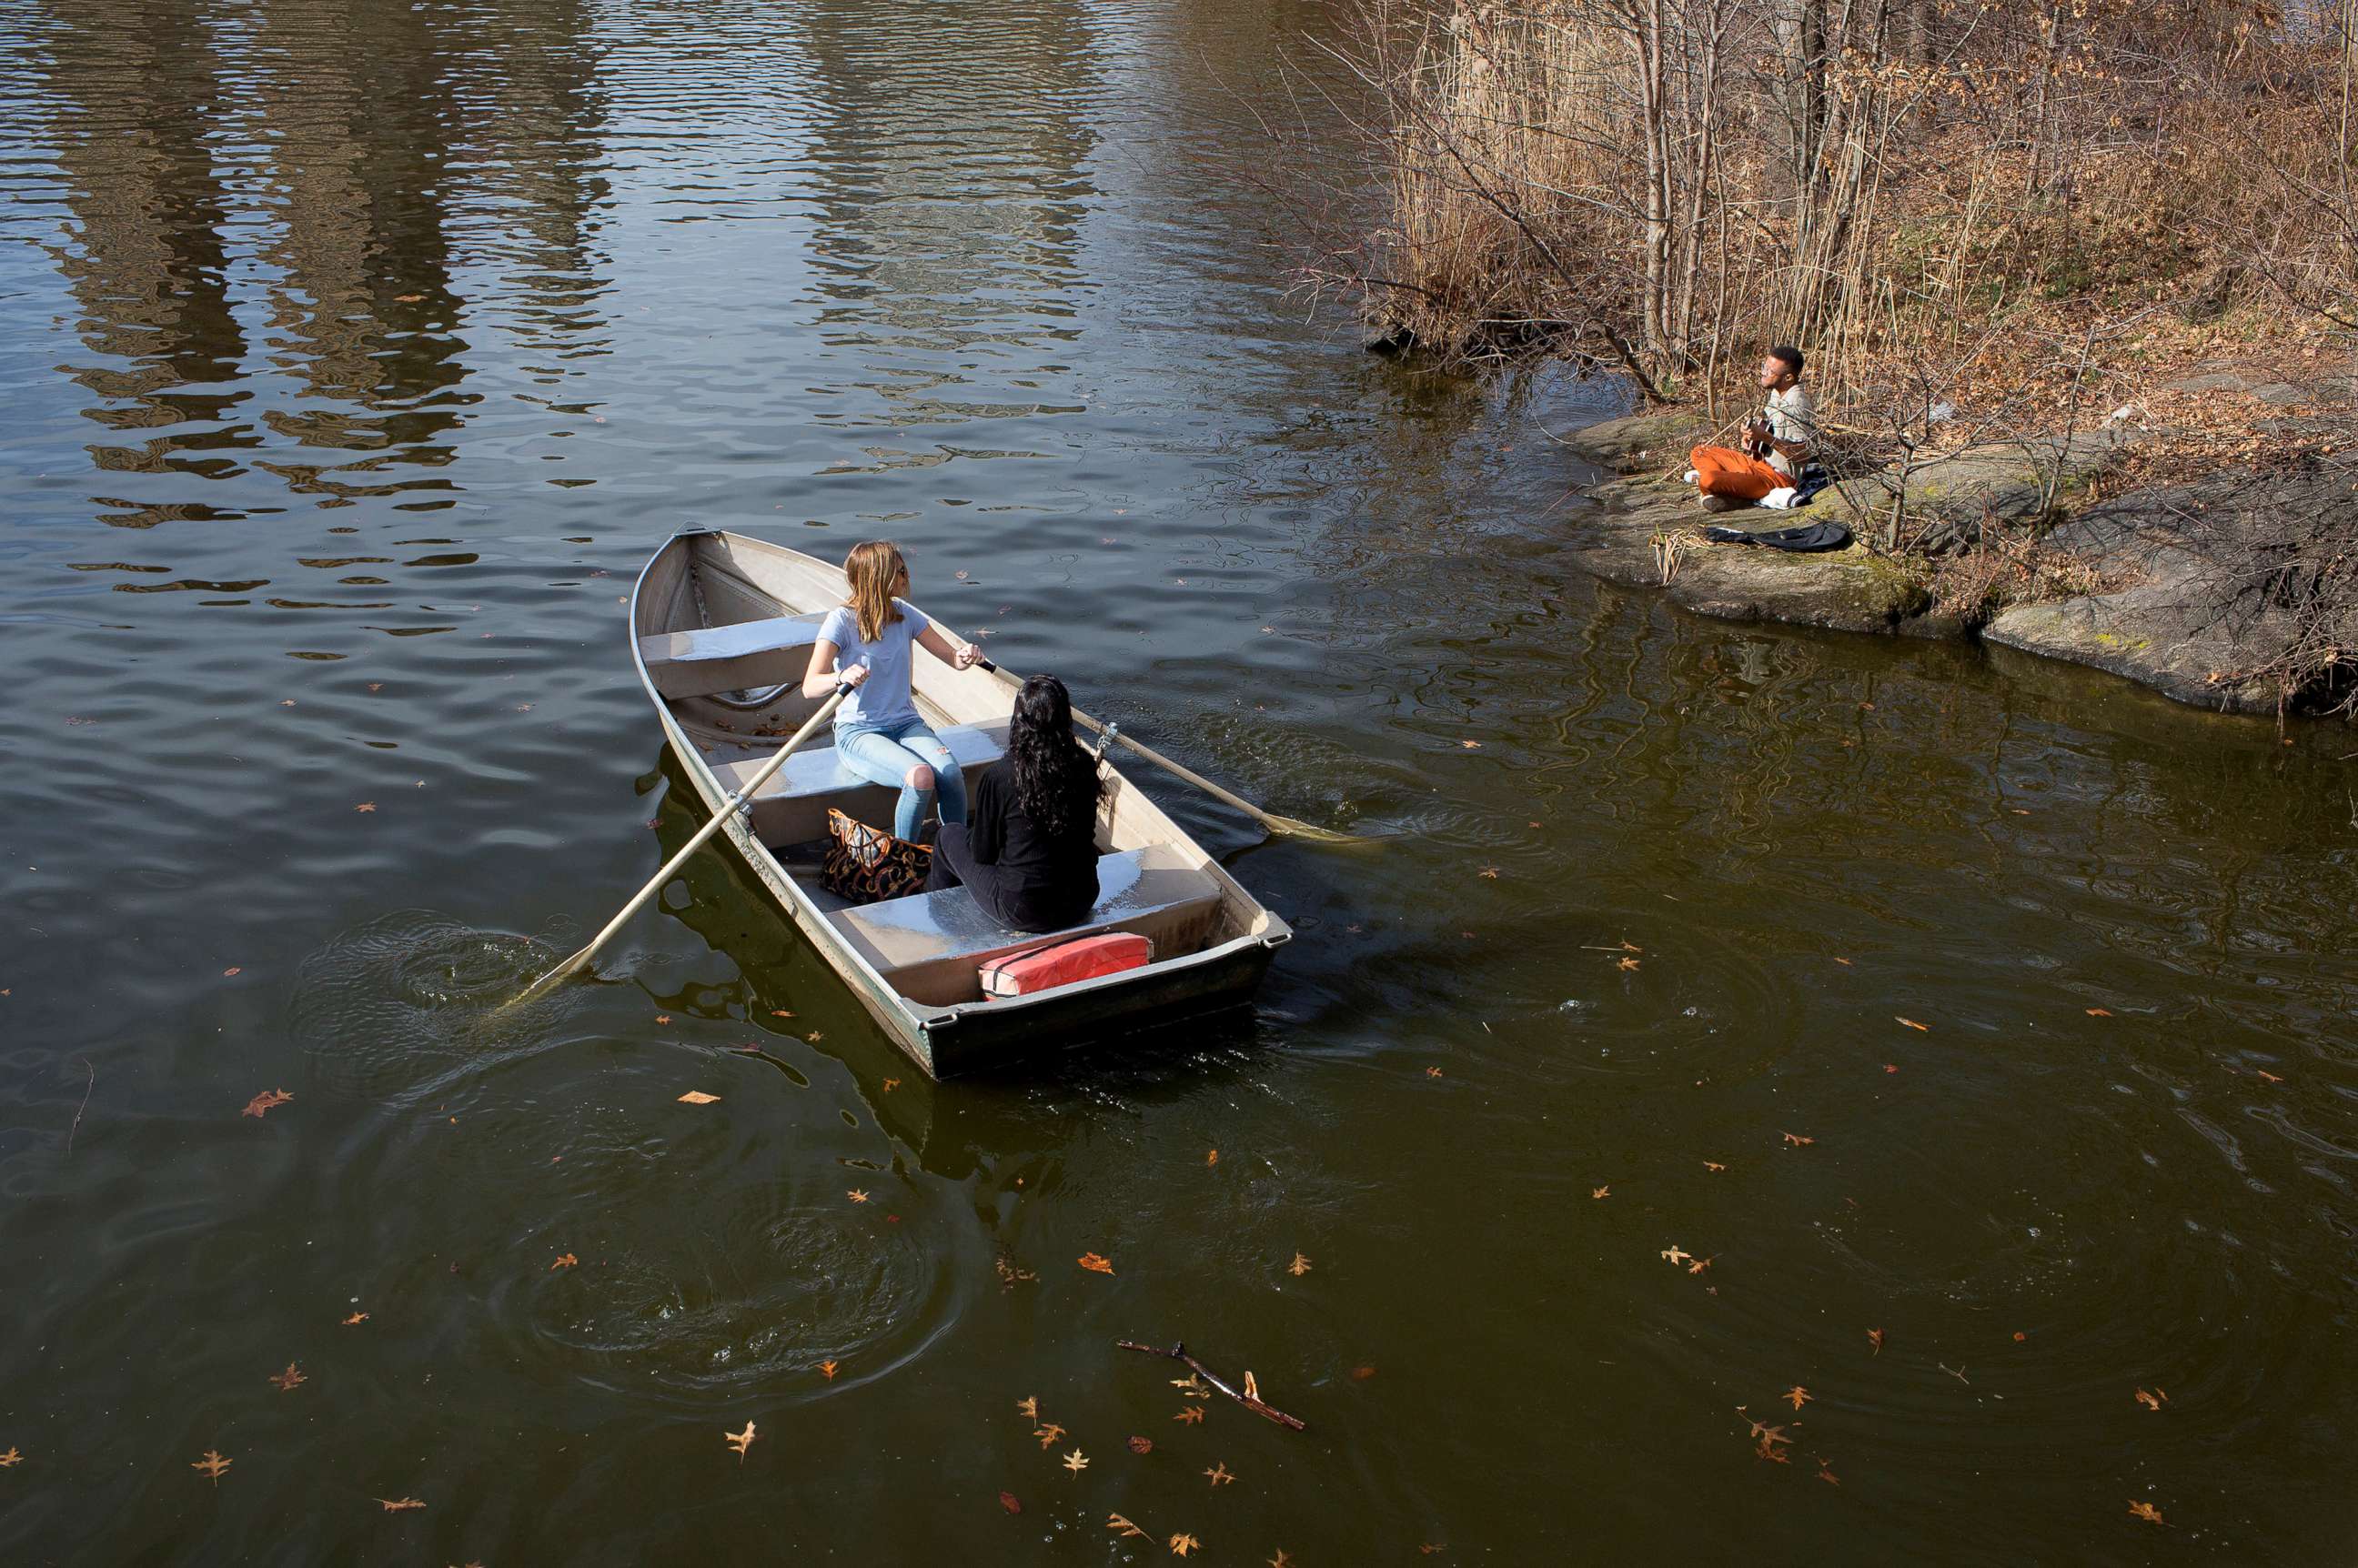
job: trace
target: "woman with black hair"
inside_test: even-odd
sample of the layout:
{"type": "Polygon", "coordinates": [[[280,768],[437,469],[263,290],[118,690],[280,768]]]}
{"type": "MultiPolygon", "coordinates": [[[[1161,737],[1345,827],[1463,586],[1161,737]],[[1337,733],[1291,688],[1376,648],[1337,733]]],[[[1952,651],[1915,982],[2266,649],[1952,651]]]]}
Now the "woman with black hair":
{"type": "Polygon", "coordinates": [[[966,824],[945,823],[936,842],[927,892],[966,886],[987,913],[1015,930],[1045,934],[1084,923],[1098,896],[1096,820],[1103,787],[1097,761],[1074,738],[1068,691],[1054,676],[1036,675],[1024,681],[1014,703],[1006,755],[980,776],[966,824]]]}

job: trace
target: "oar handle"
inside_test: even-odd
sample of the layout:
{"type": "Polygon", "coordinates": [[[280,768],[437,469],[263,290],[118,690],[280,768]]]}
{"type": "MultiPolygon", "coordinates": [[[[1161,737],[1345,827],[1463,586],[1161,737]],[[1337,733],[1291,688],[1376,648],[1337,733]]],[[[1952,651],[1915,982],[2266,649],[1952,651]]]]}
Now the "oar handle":
{"type": "Polygon", "coordinates": [[[519,1003],[535,999],[582,968],[665,885],[686,861],[722,827],[730,815],[752,797],[784,764],[790,755],[833,714],[854,687],[839,682],[817,711],[761,769],[725,797],[719,811],[691,838],[585,946],[542,977],[515,1000],[519,1003]]]}

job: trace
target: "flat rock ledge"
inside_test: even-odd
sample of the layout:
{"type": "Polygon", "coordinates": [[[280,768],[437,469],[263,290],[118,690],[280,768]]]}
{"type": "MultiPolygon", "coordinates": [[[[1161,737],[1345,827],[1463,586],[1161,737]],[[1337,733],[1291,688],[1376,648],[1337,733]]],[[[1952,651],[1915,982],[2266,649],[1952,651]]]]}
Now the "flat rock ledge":
{"type": "Polygon", "coordinates": [[[2266,628],[2214,626],[2210,564],[2152,524],[2183,500],[2168,492],[2130,492],[2071,518],[2067,514],[2090,481],[2139,436],[2126,430],[2083,433],[2059,455],[2061,478],[2053,506],[2030,455],[1980,452],[1925,464],[1909,478],[1909,511],[1920,519],[2001,517],[2012,522],[2056,522],[2054,541],[2096,560],[2106,581],[2131,585],[2103,594],[2010,607],[1988,622],[1935,611],[1926,573],[1911,562],[1874,554],[1856,542],[1844,550],[1802,555],[1701,540],[1700,529],[1714,523],[1756,530],[1837,519],[1863,535],[1889,517],[1893,481],[1887,476],[1844,481],[1792,514],[1753,509],[1708,515],[1678,477],[1702,432],[1692,411],[1637,414],[1590,427],[1564,438],[1577,456],[1621,474],[1592,490],[1593,509],[1579,517],[1571,564],[1609,583],[1657,590],[1693,612],[1734,621],[1771,621],[1865,633],[1961,640],[1981,637],[2008,648],[2095,667],[2148,686],[2179,701],[2224,712],[2275,713],[2278,698],[2272,686],[2223,683],[2214,672],[2235,665],[2240,645],[2266,628]]]}

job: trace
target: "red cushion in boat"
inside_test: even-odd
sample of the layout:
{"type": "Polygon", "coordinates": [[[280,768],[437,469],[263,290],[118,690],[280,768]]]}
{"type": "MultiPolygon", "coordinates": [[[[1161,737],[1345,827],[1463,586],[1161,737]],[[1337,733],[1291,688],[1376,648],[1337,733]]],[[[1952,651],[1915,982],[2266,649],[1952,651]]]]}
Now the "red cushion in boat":
{"type": "Polygon", "coordinates": [[[1147,965],[1152,961],[1152,945],[1145,935],[1122,932],[1112,932],[1065,939],[1003,957],[980,966],[979,975],[985,997],[1010,997],[1032,993],[1147,965]]]}

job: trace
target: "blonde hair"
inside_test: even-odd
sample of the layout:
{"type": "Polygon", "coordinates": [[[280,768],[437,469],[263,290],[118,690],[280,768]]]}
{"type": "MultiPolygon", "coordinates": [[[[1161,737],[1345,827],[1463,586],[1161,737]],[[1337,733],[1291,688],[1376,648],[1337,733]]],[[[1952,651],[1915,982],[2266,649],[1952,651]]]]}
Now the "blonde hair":
{"type": "Polygon", "coordinates": [[[907,572],[904,559],[894,542],[873,539],[855,546],[847,558],[844,569],[851,590],[847,603],[853,611],[860,639],[865,643],[876,643],[887,627],[903,618],[893,601],[893,588],[907,572]]]}

